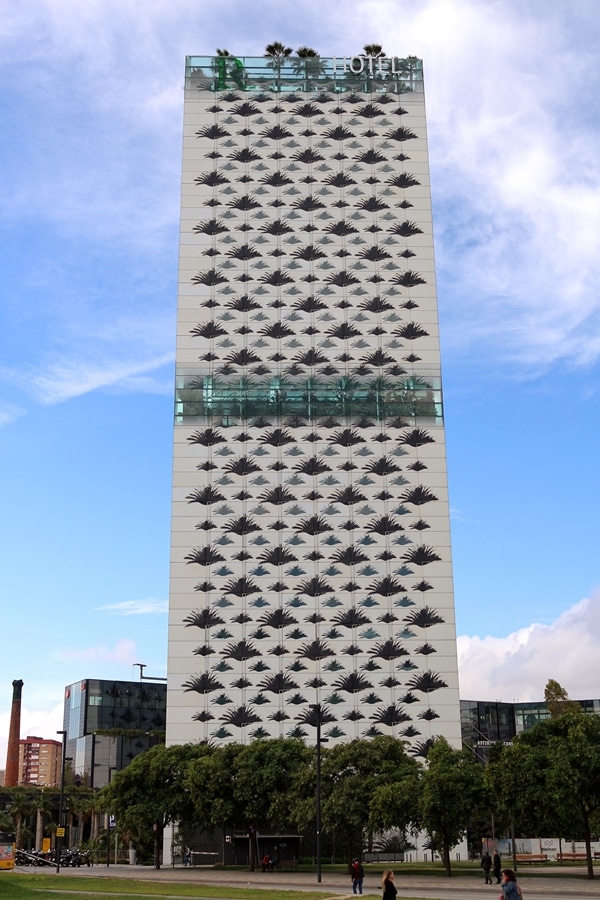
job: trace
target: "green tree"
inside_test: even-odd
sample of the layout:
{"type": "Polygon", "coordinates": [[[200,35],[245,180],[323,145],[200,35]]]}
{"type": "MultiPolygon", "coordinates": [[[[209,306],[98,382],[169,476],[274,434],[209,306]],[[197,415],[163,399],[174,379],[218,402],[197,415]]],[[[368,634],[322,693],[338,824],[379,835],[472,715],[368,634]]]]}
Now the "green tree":
{"type": "MultiPolygon", "coordinates": [[[[218,826],[224,830],[245,828],[250,836],[263,829],[288,830],[295,821],[292,786],[298,772],[306,766],[313,753],[298,739],[278,739],[254,741],[248,745],[230,744],[214,750],[212,754],[190,763],[185,782],[195,808],[196,820],[210,831],[218,826]]],[[[250,870],[254,870],[256,864],[255,841],[251,840],[250,870]]]]}
{"type": "Polygon", "coordinates": [[[592,823],[600,817],[600,717],[568,712],[542,723],[519,736],[519,743],[536,748],[542,756],[545,764],[543,772],[547,802],[555,809],[568,814],[572,830],[578,830],[585,842],[586,848],[588,878],[594,879],[593,862],[591,848],[592,823]]]}
{"type": "Polygon", "coordinates": [[[280,42],[276,41],[269,44],[265,47],[265,56],[271,60],[268,64],[274,71],[276,75],[276,87],[278,91],[281,89],[281,70],[285,59],[291,55],[293,51],[291,47],[286,47],[280,42]]]}
{"type": "Polygon", "coordinates": [[[242,746],[238,744],[227,744],[191,761],[187,769],[184,781],[185,789],[189,791],[194,810],[195,818],[200,827],[211,833],[218,827],[223,829],[244,827],[243,815],[236,801],[234,794],[236,760],[242,746]]]}
{"type": "Polygon", "coordinates": [[[111,783],[101,790],[101,808],[115,816],[120,832],[127,831],[136,836],[154,832],[154,863],[156,868],[160,868],[160,852],[163,830],[167,824],[194,819],[194,809],[189,792],[185,787],[185,779],[190,762],[202,755],[213,752],[207,745],[183,744],[170,746],[158,745],[136,757],[127,768],[114,774],[111,783]]]}
{"type": "Polygon", "coordinates": [[[544,699],[550,713],[551,718],[557,718],[567,713],[576,714],[581,714],[582,710],[581,705],[576,701],[570,700],[568,693],[556,680],[549,679],[546,685],[544,693],[544,699]]]}
{"type": "Polygon", "coordinates": [[[265,56],[273,59],[279,62],[282,62],[286,58],[290,56],[293,52],[292,47],[287,47],[282,43],[277,41],[269,44],[265,47],[265,56]]]}
{"type": "Polygon", "coordinates": [[[19,785],[5,789],[9,796],[9,802],[7,808],[7,812],[12,819],[14,824],[15,840],[17,848],[22,848],[26,837],[30,835],[30,830],[28,826],[30,819],[36,811],[36,797],[38,790],[36,787],[19,785]]]}
{"type": "Polygon", "coordinates": [[[56,807],[57,800],[52,789],[41,787],[36,793],[34,799],[36,815],[36,827],[35,831],[36,837],[36,847],[40,849],[42,839],[46,831],[46,822],[49,821],[52,814],[56,807]]]}
{"type": "Polygon", "coordinates": [[[542,754],[534,747],[523,744],[516,740],[512,746],[507,746],[497,743],[490,749],[489,760],[484,773],[484,781],[489,793],[493,808],[500,821],[510,827],[511,832],[529,835],[555,833],[552,815],[554,811],[547,801],[544,775],[545,761],[542,754]]]}
{"type": "Polygon", "coordinates": [[[521,833],[540,835],[558,833],[565,837],[583,839],[586,844],[588,878],[594,878],[591,849],[591,833],[600,821],[600,718],[592,715],[566,712],[556,718],[550,719],[519,735],[514,739],[513,746],[493,750],[485,777],[491,792],[506,810],[510,810],[521,833]]]}
{"type": "Polygon", "coordinates": [[[469,749],[459,750],[452,748],[445,738],[439,737],[434,740],[427,756],[427,765],[420,778],[420,824],[431,836],[437,845],[441,846],[444,867],[447,875],[451,877],[450,851],[464,836],[474,811],[484,808],[487,804],[482,768],[469,749]]]}
{"type": "Polygon", "coordinates": [[[419,808],[420,792],[420,766],[418,765],[412,770],[408,770],[391,783],[378,786],[374,791],[370,806],[369,819],[369,828],[373,832],[397,829],[401,832],[405,839],[408,831],[418,830],[420,826],[420,812],[419,808]]]}
{"type": "Polygon", "coordinates": [[[363,54],[368,57],[377,58],[385,56],[385,53],[381,45],[374,43],[368,44],[363,47],[363,54]]]}
{"type": "Polygon", "coordinates": [[[71,816],[76,816],[78,822],[84,831],[89,823],[94,812],[96,811],[98,803],[98,793],[90,788],[73,786],[66,789],[65,807],[68,809],[71,816]]]}
{"type": "Polygon", "coordinates": [[[415,773],[419,764],[406,754],[404,742],[388,736],[378,736],[371,740],[357,740],[336,746],[324,752],[322,765],[323,781],[323,824],[325,829],[335,829],[336,836],[345,842],[349,863],[357,849],[362,850],[363,838],[366,832],[368,844],[372,841],[373,826],[370,818],[372,801],[377,789],[415,773]]]}
{"type": "Polygon", "coordinates": [[[310,47],[302,46],[296,52],[296,56],[292,61],[294,74],[303,76],[304,84],[303,83],[304,90],[309,90],[312,86],[325,71],[326,65],[321,59],[317,51],[310,47]]]}

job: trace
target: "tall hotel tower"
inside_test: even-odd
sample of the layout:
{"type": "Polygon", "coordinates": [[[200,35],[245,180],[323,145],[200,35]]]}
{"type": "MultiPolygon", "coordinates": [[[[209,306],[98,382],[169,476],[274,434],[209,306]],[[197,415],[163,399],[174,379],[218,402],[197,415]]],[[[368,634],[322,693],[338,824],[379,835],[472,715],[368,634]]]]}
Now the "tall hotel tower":
{"type": "Polygon", "coordinates": [[[245,742],[261,737],[296,736],[315,741],[317,721],[333,743],[384,734],[408,740],[412,754],[423,755],[436,734],[460,745],[457,662],[432,225],[422,65],[419,59],[188,57],[186,74],[178,320],[167,716],[167,741],[245,742]]]}

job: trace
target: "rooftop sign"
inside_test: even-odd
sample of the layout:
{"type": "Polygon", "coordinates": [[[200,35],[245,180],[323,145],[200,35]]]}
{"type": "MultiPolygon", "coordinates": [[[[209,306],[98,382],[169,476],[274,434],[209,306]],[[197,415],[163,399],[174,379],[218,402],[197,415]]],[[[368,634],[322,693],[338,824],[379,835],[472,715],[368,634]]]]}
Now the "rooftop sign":
{"type": "MultiPolygon", "coordinates": [[[[361,91],[382,90],[397,93],[422,90],[422,61],[416,57],[410,56],[405,58],[384,56],[376,57],[361,54],[353,56],[331,57],[243,57],[228,56],[204,57],[186,57],[186,74],[196,88],[214,90],[240,89],[245,91],[266,90],[281,92],[298,91],[361,91]]],[[[188,79],[188,87],[193,84],[188,79]]]]}

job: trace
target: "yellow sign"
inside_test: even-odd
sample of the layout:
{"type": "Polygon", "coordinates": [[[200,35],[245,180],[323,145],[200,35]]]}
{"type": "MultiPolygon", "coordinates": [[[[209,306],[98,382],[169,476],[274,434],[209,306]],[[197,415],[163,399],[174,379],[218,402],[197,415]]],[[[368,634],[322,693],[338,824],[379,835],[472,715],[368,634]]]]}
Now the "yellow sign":
{"type": "Polygon", "coordinates": [[[14,869],[14,845],[3,840],[0,844],[0,869],[14,869]]]}
{"type": "Polygon", "coordinates": [[[42,853],[46,853],[50,852],[51,846],[51,838],[47,837],[42,839],[42,853]]]}
{"type": "Polygon", "coordinates": [[[56,836],[61,838],[65,836],[65,828],[63,827],[57,827],[56,832],[56,836]]]}

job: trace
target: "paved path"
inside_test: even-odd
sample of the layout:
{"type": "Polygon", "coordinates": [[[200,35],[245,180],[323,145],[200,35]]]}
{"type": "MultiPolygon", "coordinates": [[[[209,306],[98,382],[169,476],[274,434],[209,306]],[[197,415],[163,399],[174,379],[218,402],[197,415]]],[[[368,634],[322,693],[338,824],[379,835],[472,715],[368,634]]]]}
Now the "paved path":
{"type": "MultiPolygon", "coordinates": [[[[269,873],[207,868],[164,867],[159,870],[144,866],[112,865],[108,867],[100,865],[88,868],[62,869],[58,878],[81,876],[130,878],[141,881],[153,881],[172,886],[176,896],[176,884],[198,884],[198,898],[202,897],[201,885],[214,885],[236,887],[271,888],[283,891],[287,890],[322,891],[325,899],[346,897],[354,899],[349,886],[350,879],[339,873],[323,872],[322,883],[318,884],[315,872],[269,873]]],[[[443,900],[456,900],[457,896],[466,896],[471,900],[498,900],[499,885],[485,886],[478,876],[453,875],[450,879],[434,875],[429,876],[405,874],[399,864],[395,869],[399,900],[410,897],[443,900]]],[[[569,867],[567,876],[563,867],[545,868],[543,876],[533,870],[519,871],[519,877],[525,900],[531,895],[560,898],[564,900],[571,898],[599,897],[600,891],[600,872],[596,866],[596,880],[586,880],[584,866],[569,867]]],[[[377,876],[369,876],[368,869],[364,885],[364,896],[382,896],[377,876]]],[[[36,870],[26,866],[22,871],[33,874],[36,870]]],[[[51,874],[50,870],[44,869],[44,874],[51,874]]]]}

